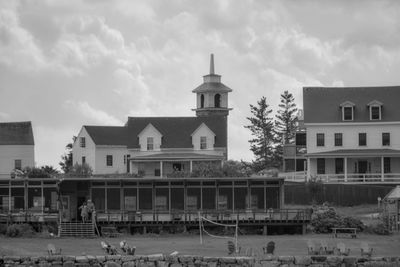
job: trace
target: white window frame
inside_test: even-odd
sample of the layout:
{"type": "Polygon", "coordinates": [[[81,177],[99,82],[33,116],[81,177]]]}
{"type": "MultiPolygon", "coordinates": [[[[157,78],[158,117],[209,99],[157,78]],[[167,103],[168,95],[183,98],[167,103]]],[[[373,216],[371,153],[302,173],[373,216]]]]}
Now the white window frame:
{"type": "Polygon", "coordinates": [[[152,137],[147,137],[146,140],[146,145],[147,151],[153,151],[154,149],[154,138],[152,137]]]}
{"type": "Polygon", "coordinates": [[[14,169],[22,170],[22,159],[15,159],[14,162],[14,169]],[[19,166],[20,165],[18,169],[17,162],[19,162],[19,166]]]}
{"type": "Polygon", "coordinates": [[[113,155],[106,155],[106,166],[109,167],[113,167],[113,155]],[[111,159],[111,165],[108,165],[108,160],[109,156],[111,159]]]}
{"type": "Polygon", "coordinates": [[[86,141],[85,137],[80,137],[79,140],[80,144],[79,142],[79,146],[82,148],[85,148],[86,146],[86,141]]]}
{"type": "Polygon", "coordinates": [[[369,109],[370,111],[370,120],[375,121],[381,120],[382,116],[381,109],[381,105],[370,105],[369,109]],[[372,108],[379,108],[379,118],[376,119],[372,118],[372,108]]]}
{"type": "Polygon", "coordinates": [[[205,136],[200,136],[200,149],[203,150],[207,149],[207,137],[205,136]]]}
{"type": "Polygon", "coordinates": [[[342,120],[345,121],[353,121],[354,119],[354,106],[343,106],[342,109],[342,120]],[[351,108],[351,119],[345,119],[345,109],[347,108],[351,108]]]}

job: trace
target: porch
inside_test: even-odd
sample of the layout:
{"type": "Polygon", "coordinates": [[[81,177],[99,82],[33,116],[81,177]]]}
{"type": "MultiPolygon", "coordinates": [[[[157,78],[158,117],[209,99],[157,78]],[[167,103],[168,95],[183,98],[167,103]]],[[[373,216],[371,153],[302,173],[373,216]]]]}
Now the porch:
{"type": "Polygon", "coordinates": [[[340,150],[325,152],[307,154],[307,166],[309,166],[307,174],[307,180],[311,179],[311,177],[317,177],[325,182],[359,182],[363,183],[390,182],[400,182],[400,151],[388,149],[365,149],[361,150],[340,150]]]}
{"type": "Polygon", "coordinates": [[[130,167],[130,173],[135,173],[142,177],[157,177],[161,178],[170,177],[189,177],[192,172],[201,164],[208,164],[215,168],[222,166],[223,158],[224,156],[192,153],[158,153],[160,154],[155,154],[131,157],[129,161],[130,167]]]}

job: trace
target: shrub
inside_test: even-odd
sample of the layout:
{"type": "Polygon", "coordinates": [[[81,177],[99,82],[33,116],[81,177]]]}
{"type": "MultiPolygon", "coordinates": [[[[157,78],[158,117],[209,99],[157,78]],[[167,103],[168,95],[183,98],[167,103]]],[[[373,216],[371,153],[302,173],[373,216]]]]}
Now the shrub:
{"type": "Polygon", "coordinates": [[[0,224],[0,235],[5,235],[8,227],[7,226],[6,224],[0,224]]]}
{"type": "Polygon", "coordinates": [[[310,223],[313,228],[313,231],[317,233],[330,233],[332,228],[338,228],[342,227],[351,228],[356,228],[362,231],[365,227],[363,223],[359,219],[351,217],[344,217],[339,215],[333,207],[328,207],[326,204],[321,206],[315,207],[310,223]]]}
{"type": "Polygon", "coordinates": [[[9,225],[6,231],[6,236],[11,237],[32,237],[35,233],[31,225],[27,224],[11,224],[13,225],[9,225]]]}
{"type": "Polygon", "coordinates": [[[93,172],[92,168],[87,164],[86,163],[82,164],[80,164],[76,163],[72,168],[66,175],[68,177],[91,177],[93,172]]]}

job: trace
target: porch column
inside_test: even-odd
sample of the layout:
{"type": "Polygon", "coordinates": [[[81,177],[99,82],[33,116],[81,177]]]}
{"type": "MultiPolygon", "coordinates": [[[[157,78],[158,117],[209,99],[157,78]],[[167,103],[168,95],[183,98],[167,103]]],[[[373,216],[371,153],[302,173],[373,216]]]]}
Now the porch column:
{"type": "Polygon", "coordinates": [[[344,157],[344,180],[346,183],[348,179],[347,176],[347,157],[344,157]]]}
{"type": "Polygon", "coordinates": [[[192,173],[193,167],[193,162],[194,161],[190,160],[190,170],[189,168],[190,173],[192,173]]]}
{"type": "Polygon", "coordinates": [[[381,180],[383,183],[384,179],[384,158],[385,157],[381,156],[381,180]]]}
{"type": "Polygon", "coordinates": [[[160,161],[160,178],[163,178],[163,161],[160,161]]]}
{"type": "Polygon", "coordinates": [[[310,165],[311,160],[308,156],[307,161],[307,169],[306,178],[306,182],[309,181],[311,176],[310,171],[311,168],[310,167],[311,163],[310,165]]]}

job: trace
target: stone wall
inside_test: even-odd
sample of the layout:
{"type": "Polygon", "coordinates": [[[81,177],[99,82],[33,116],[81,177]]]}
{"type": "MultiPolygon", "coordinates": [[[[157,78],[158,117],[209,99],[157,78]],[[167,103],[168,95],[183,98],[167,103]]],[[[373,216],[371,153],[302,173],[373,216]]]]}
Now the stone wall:
{"type": "Polygon", "coordinates": [[[329,256],[276,256],[266,255],[260,258],[246,257],[213,257],[185,255],[175,256],[165,256],[161,254],[154,255],[120,256],[121,255],[92,256],[88,255],[84,256],[66,256],[62,255],[30,257],[16,256],[0,256],[0,266],[39,266],[43,267],[58,266],[72,267],[76,266],[83,267],[88,266],[129,267],[173,267],[196,266],[209,266],[213,267],[222,266],[226,267],[247,266],[261,267],[278,266],[311,266],[315,267],[332,266],[400,266],[400,256],[396,257],[373,257],[369,258],[351,257],[329,256]]]}

